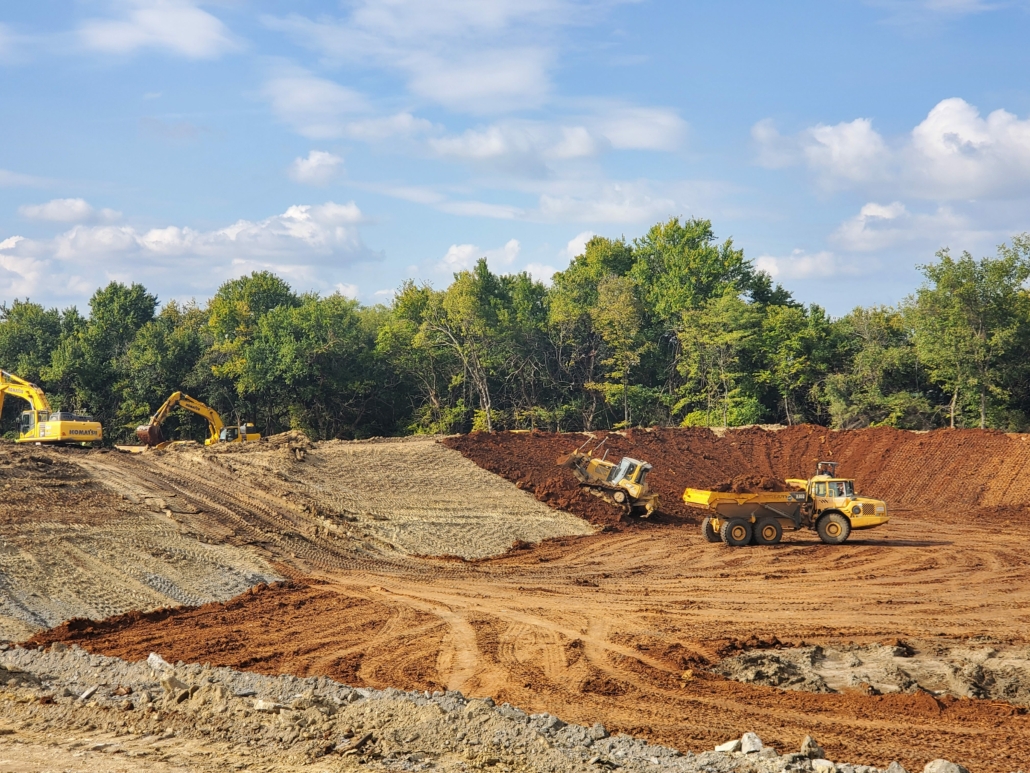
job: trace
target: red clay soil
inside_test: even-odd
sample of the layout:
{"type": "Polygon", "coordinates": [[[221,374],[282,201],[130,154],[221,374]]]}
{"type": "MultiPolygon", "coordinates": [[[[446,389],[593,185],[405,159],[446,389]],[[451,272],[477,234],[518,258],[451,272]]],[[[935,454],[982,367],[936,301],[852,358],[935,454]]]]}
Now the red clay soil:
{"type": "MultiPolygon", "coordinates": [[[[755,427],[726,432],[723,437],[708,428],[678,428],[634,429],[621,433],[594,432],[598,441],[605,437],[610,459],[629,456],[651,462],[650,486],[661,495],[661,511],[671,522],[696,522],[703,513],[685,505],[681,498],[685,487],[708,489],[746,477],[778,480],[811,477],[818,461],[838,461],[838,475],[855,479],[857,493],[885,499],[896,509],[939,504],[950,509],[989,506],[1023,506],[1030,502],[1030,436],[978,430],[941,430],[925,433],[901,431],[887,427],[836,432],[811,424],[772,430],[755,427]]],[[[441,441],[483,467],[511,481],[551,506],[570,511],[594,523],[618,523],[618,509],[580,491],[572,472],[555,466],[557,457],[577,448],[585,440],[582,434],[532,433],[475,434],[447,438],[441,441]]]]}

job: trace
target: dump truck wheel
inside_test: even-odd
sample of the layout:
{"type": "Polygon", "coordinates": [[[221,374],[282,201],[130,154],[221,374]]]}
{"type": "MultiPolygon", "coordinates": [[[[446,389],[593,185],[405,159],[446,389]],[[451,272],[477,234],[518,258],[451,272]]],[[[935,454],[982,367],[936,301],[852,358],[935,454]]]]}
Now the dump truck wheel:
{"type": "Polygon", "coordinates": [[[716,543],[722,541],[720,535],[713,526],[711,517],[705,517],[702,523],[702,532],[707,542],[712,543],[716,543]]]}
{"type": "Polygon", "coordinates": [[[851,528],[850,522],[846,517],[839,513],[831,513],[821,517],[817,524],[817,533],[823,542],[829,544],[841,544],[846,541],[850,534],[851,528]]]}
{"type": "Polygon", "coordinates": [[[720,534],[722,541],[731,546],[742,546],[746,545],[751,541],[752,533],[752,527],[749,522],[738,518],[725,521],[721,527],[720,534]]]}
{"type": "Polygon", "coordinates": [[[754,529],[754,542],[758,545],[770,545],[777,544],[781,541],[782,535],[782,527],[776,519],[771,517],[759,520],[754,529]]]}

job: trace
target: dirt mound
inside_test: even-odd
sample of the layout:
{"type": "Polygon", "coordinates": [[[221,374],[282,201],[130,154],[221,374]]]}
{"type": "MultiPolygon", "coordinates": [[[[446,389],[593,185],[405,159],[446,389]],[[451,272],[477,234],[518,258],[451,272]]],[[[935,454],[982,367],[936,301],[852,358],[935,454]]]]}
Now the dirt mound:
{"type": "MultiPolygon", "coordinates": [[[[840,475],[855,479],[857,493],[885,499],[892,508],[939,508],[943,518],[965,518],[969,508],[1000,507],[1025,508],[1030,500],[1030,436],[977,430],[901,431],[886,427],[836,432],[810,424],[771,431],[753,427],[719,433],[706,428],[661,428],[613,433],[593,432],[598,442],[604,437],[609,459],[627,455],[650,462],[654,468],[648,477],[653,489],[660,493],[662,514],[696,522],[703,512],[685,506],[681,498],[685,487],[708,489],[746,477],[778,480],[811,477],[818,461],[838,461],[840,475]]],[[[555,507],[562,501],[570,511],[593,522],[615,522],[618,516],[614,507],[578,498],[575,477],[555,465],[556,458],[580,446],[585,435],[534,432],[482,434],[446,438],[442,442],[555,507]]]]}
{"type": "Polygon", "coordinates": [[[711,491],[734,493],[761,492],[785,492],[793,489],[784,481],[766,477],[746,475],[737,477],[732,480],[714,485],[711,491]]]}

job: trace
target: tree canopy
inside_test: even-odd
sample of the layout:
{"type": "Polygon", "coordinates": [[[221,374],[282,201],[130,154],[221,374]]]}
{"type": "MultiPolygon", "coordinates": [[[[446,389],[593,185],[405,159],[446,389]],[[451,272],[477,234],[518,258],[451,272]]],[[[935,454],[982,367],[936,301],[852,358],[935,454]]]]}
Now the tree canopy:
{"type": "MultiPolygon", "coordinates": [[[[110,442],[127,440],[172,391],[183,390],[215,407],[229,421],[252,421],[266,434],[296,427],[319,439],[535,427],[563,431],[640,425],[728,425],[815,422],[842,429],[878,425],[920,429],[945,426],[1026,430],[1030,424],[1030,295],[1030,235],[1017,236],[990,258],[941,251],[921,269],[925,282],[898,306],[859,308],[836,320],[817,305],[804,306],[752,264],[730,240],[718,240],[709,220],[673,220],[656,224],[636,240],[596,238],[546,285],[525,274],[494,274],[484,258],[441,289],[406,281],[388,305],[365,306],[340,295],[300,294],[274,273],[260,272],[228,281],[205,303],[164,303],[141,285],[112,282],[92,295],[87,312],[46,308],[27,299],[0,304],[0,366],[43,386],[55,407],[90,414],[103,422],[110,442]]],[[[167,426],[174,435],[201,438],[205,429],[197,418],[178,411],[167,426]]],[[[20,401],[7,400],[0,432],[12,432],[20,401]]]]}

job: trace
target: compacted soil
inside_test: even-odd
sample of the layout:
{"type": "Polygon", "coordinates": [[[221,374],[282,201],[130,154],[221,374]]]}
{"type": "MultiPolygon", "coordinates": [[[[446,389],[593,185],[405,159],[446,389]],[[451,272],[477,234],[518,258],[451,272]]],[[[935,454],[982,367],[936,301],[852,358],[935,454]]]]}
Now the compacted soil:
{"type": "MultiPolygon", "coordinates": [[[[190,451],[189,464],[207,465],[209,457],[238,473],[238,497],[252,508],[232,516],[199,502],[194,513],[164,512],[200,543],[235,544],[266,561],[291,582],[227,601],[92,622],[77,620],[36,636],[32,643],[72,642],[95,652],[138,661],[157,651],[166,658],[275,674],[329,677],[354,686],[464,692],[588,726],[595,723],[685,751],[700,751],[751,730],[778,750],[798,749],[805,734],[816,737],[831,759],[881,767],[896,759],[912,771],[941,756],[977,771],[1009,772],[1030,764],[1030,730],[1024,678],[1002,671],[1025,665],[1030,625],[1030,531],[1025,498],[1030,491],[1030,438],[987,432],[907,433],[883,429],[835,433],[813,426],[773,431],[660,430],[613,435],[604,447],[653,463],[652,483],[662,496],[662,513],[647,521],[624,521],[599,499],[582,494],[554,459],[582,444],[584,436],[516,433],[446,439],[448,444],[484,470],[506,478],[510,498],[568,510],[595,524],[577,533],[560,521],[551,535],[502,534],[515,548],[498,557],[422,558],[415,553],[457,556],[478,534],[423,549],[392,547],[375,520],[334,504],[301,469],[321,453],[327,467],[362,444],[323,444],[307,449],[283,446],[283,475],[304,481],[303,487],[261,472],[244,454],[190,451]],[[775,480],[808,476],[818,460],[837,460],[861,493],[886,499],[894,516],[888,527],[854,534],[844,546],[825,546],[810,532],[787,533],[781,545],[736,549],[705,542],[697,525],[701,514],[678,500],[684,487],[711,487],[747,475],[775,480]],[[758,674],[741,656],[774,653],[767,667],[787,670],[808,658],[812,672],[795,681],[758,674]],[[991,690],[990,675],[1008,678],[1012,689],[991,690]],[[902,678],[906,658],[920,667],[902,678]]],[[[128,475],[147,478],[153,464],[176,473],[177,456],[155,462],[110,454],[83,458],[103,487],[128,475]]],[[[367,495],[366,483],[321,477],[319,485],[367,495]]],[[[465,486],[463,502],[474,513],[479,484],[465,486]]],[[[390,518],[389,504],[373,513],[390,518]]]]}

